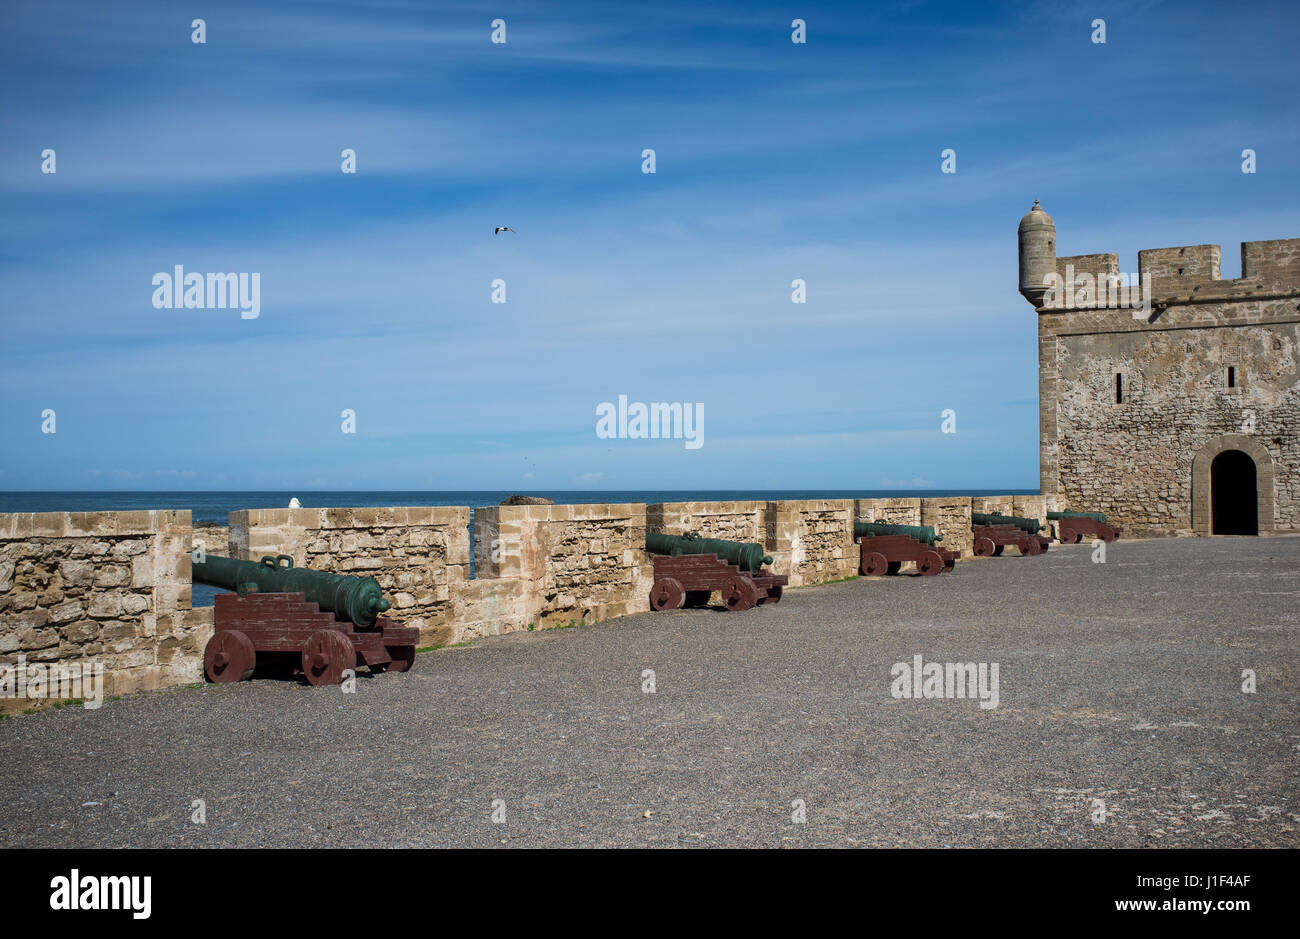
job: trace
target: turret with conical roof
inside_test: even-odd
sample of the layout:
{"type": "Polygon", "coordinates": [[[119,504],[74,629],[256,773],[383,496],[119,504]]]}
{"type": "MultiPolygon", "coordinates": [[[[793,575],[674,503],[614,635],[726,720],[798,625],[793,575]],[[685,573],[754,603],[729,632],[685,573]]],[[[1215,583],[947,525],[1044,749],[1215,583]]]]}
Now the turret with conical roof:
{"type": "Polygon", "coordinates": [[[1018,232],[1019,252],[1019,292],[1036,308],[1041,305],[1049,287],[1045,279],[1056,271],[1055,238],[1056,234],[1054,222],[1035,199],[1032,209],[1020,221],[1018,232]]]}

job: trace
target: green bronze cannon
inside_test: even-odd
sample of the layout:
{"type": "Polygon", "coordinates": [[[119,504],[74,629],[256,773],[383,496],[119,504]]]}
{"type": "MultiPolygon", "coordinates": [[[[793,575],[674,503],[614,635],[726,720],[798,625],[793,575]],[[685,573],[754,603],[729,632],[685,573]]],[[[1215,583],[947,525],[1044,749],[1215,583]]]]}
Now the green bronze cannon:
{"type": "Polygon", "coordinates": [[[1056,522],[1057,539],[1064,544],[1078,544],[1084,537],[1098,538],[1107,543],[1112,542],[1120,536],[1123,530],[1119,526],[1108,523],[1106,515],[1096,512],[1059,511],[1047,513],[1048,519],[1056,522]]]}
{"type": "Polygon", "coordinates": [[[703,538],[695,531],[681,536],[647,531],[645,540],[646,552],[659,556],[653,559],[654,579],[649,600],[651,608],[657,611],[706,606],[715,590],[727,609],[733,611],[748,610],[758,605],[779,602],[789,576],[776,574],[763,568],[773,563],[773,558],[764,554],[762,544],[703,538]]]}
{"type": "Polygon", "coordinates": [[[1013,526],[1031,534],[1036,534],[1044,527],[1039,520],[998,514],[972,513],[972,525],[981,526],[1013,526]]]}
{"type": "Polygon", "coordinates": [[[1089,519],[1105,524],[1108,518],[1102,513],[1093,512],[1059,511],[1057,512],[1048,512],[1046,517],[1050,520],[1077,519],[1089,519]]]}
{"type": "Polygon", "coordinates": [[[1037,533],[1044,527],[1038,520],[992,513],[972,513],[973,549],[975,555],[981,557],[1000,556],[1007,545],[1015,545],[1022,555],[1036,556],[1044,552],[1050,544],[1050,537],[1041,536],[1037,533]]]}
{"type": "Polygon", "coordinates": [[[882,536],[887,535],[905,535],[931,546],[935,545],[943,540],[943,535],[936,532],[933,526],[916,526],[875,522],[854,521],[854,536],[858,538],[882,536]]]}
{"type": "Polygon", "coordinates": [[[868,521],[855,521],[853,527],[854,537],[859,539],[860,551],[859,573],[864,576],[897,575],[904,562],[915,562],[917,573],[927,576],[953,570],[961,552],[941,549],[938,543],[943,540],[943,535],[936,532],[934,526],[917,526],[868,521]]]}
{"type": "Polygon", "coordinates": [[[646,549],[649,553],[676,557],[687,555],[715,554],[719,558],[737,566],[742,571],[749,573],[759,573],[764,565],[773,563],[773,558],[764,554],[763,546],[756,543],[743,543],[718,539],[707,539],[694,532],[681,535],[647,532],[645,542],[646,549]]]}
{"type": "Polygon", "coordinates": [[[303,593],[307,603],[316,603],[320,611],[333,613],[336,620],[366,627],[373,625],[377,617],[391,608],[375,578],[326,573],[293,567],[292,559],[285,555],[263,557],[257,562],[207,555],[202,561],[192,560],[193,581],[246,595],[250,593],[303,593]]]}

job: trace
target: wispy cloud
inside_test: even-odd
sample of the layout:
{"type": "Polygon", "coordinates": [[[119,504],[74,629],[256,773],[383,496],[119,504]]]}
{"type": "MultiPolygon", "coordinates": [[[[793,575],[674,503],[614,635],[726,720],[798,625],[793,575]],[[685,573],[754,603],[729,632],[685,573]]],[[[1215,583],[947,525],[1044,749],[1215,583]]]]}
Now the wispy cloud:
{"type": "Polygon", "coordinates": [[[13,3],[0,40],[0,275],[4,290],[0,429],[6,485],[277,485],[291,479],[381,487],[567,485],[718,487],[755,472],[754,485],[860,485],[865,479],[1031,487],[1036,477],[1035,320],[1015,291],[1015,223],[1036,197],[1056,216],[1061,252],[1119,251],[1123,267],[1140,248],[1218,240],[1233,258],[1236,240],[1300,235],[1293,12],[1269,6],[1224,15],[1211,5],[1112,13],[1107,47],[1087,42],[1092,10],[1048,3],[1029,10],[977,10],[956,4],[820,5],[793,13],[780,4],[505,4],[495,13],[473,3],[222,4],[205,13],[163,4],[13,3]],[[594,437],[594,406],[625,392],[635,399],[702,401],[710,418],[704,449],[594,437]],[[191,271],[259,271],[264,314],[248,322],[230,310],[154,310],[150,277],[179,263],[191,271]],[[1262,172],[1247,179],[1236,168],[1242,147],[1257,148],[1262,172]],[[960,409],[957,439],[938,434],[940,410],[960,409]],[[58,408],[59,434],[40,438],[39,412],[58,408]],[[207,16],[208,44],[189,42],[191,17],[207,16]],[[789,43],[792,16],[808,20],[809,44],[789,43]],[[490,19],[507,18],[509,43],[490,44],[490,19]],[[957,175],[938,172],[943,148],[957,150],[957,175]],[[58,151],[58,174],[38,171],[45,147],[58,151]],[[358,174],[339,172],[343,148],[356,149],[358,174]],[[339,432],[344,407],[359,415],[355,437],[339,432]],[[656,149],[658,173],[639,172],[643,148],[656,149]],[[495,278],[507,282],[508,303],[489,301],[495,278]],[[808,303],[791,303],[793,279],[806,281],[808,303]],[[978,363],[1001,362],[996,381],[978,363]]]}

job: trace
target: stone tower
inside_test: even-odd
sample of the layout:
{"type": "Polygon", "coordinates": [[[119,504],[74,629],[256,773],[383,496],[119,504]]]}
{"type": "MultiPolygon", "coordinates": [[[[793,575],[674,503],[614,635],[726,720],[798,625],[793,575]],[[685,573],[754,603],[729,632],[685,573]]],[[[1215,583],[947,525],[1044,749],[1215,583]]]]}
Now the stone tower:
{"type": "Polygon", "coordinates": [[[1038,323],[1041,492],[1061,494],[1070,509],[1104,511],[1133,535],[1300,533],[1300,238],[1242,243],[1241,278],[1221,279],[1219,245],[1200,245],[1139,251],[1137,273],[1122,275],[1115,253],[1055,258],[1055,225],[1037,203],[1019,224],[1020,291],[1036,308],[1038,323]],[[1060,289],[1049,291],[1042,278],[1054,272],[1060,289]]]}

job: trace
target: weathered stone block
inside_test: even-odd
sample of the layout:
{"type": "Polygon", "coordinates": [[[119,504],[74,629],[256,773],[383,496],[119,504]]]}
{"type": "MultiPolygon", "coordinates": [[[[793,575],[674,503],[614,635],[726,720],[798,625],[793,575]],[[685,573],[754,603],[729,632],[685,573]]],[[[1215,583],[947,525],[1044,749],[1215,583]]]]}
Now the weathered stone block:
{"type": "Polygon", "coordinates": [[[92,618],[101,619],[115,619],[123,614],[122,600],[120,594],[116,592],[106,592],[93,595],[89,604],[88,613],[92,618]]]}

